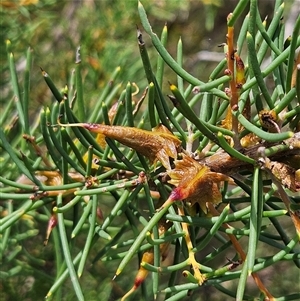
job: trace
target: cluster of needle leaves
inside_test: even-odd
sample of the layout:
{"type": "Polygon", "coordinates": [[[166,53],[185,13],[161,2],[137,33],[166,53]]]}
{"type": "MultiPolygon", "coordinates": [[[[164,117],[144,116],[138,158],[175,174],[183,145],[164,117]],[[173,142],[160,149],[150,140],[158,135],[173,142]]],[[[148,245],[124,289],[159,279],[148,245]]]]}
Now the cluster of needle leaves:
{"type": "Polygon", "coordinates": [[[183,44],[179,38],[176,59],[167,52],[167,26],[164,27],[160,38],[153,32],[142,3],[137,4],[142,26],[137,29],[137,42],[148,83],[148,87],[139,87],[138,83],[129,82],[121,93],[115,82],[120,71],[118,66],[93,109],[84,95],[80,48],[76,49],[76,63],[69,85],[58,89],[48,72],[42,69],[41,74],[53,95],[52,106],[42,108],[34,121],[28,112],[32,51],[28,49],[23,84],[21,88],[10,44],[7,40],[8,59],[14,97],[8,102],[0,120],[1,156],[0,196],[1,216],[1,290],[6,292],[6,297],[16,296],[15,284],[27,281],[17,293],[24,297],[29,290],[37,289],[38,279],[43,279],[47,288],[46,300],[69,300],[65,290],[74,292],[70,300],[184,300],[198,300],[203,296],[221,300],[299,300],[300,230],[300,57],[300,16],[296,21],[290,37],[284,41],[283,1],[275,1],[272,21],[263,20],[259,13],[257,0],[240,0],[233,12],[228,14],[226,36],[223,43],[224,57],[204,83],[183,69],[183,44]],[[144,35],[148,35],[158,54],[155,71],[147,52],[144,35]],[[177,76],[177,82],[169,82],[169,91],[163,91],[165,65],[171,68],[177,76]],[[92,296],[87,279],[92,274],[103,295],[92,296]],[[292,280],[285,286],[282,271],[290,271],[284,277],[292,280]],[[235,23],[244,17],[241,28],[235,28],[235,23]]]}

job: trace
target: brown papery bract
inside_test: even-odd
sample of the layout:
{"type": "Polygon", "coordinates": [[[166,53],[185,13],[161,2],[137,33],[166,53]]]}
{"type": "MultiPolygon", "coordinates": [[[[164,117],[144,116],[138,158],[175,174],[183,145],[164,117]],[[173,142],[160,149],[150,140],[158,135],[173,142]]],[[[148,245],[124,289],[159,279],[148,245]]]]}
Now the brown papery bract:
{"type": "Polygon", "coordinates": [[[59,124],[66,127],[70,126],[73,127],[83,127],[90,131],[98,134],[97,141],[101,146],[105,141],[105,137],[107,137],[117,141],[135,150],[146,157],[152,162],[155,163],[158,159],[167,170],[171,169],[169,158],[177,158],[177,150],[182,142],[167,129],[167,128],[162,125],[158,126],[151,131],[149,131],[132,127],[118,126],[112,126],[100,124],[84,123],[77,123],[73,124],[59,124]]]}
{"type": "Polygon", "coordinates": [[[235,54],[236,72],[236,76],[235,81],[236,79],[236,85],[237,89],[243,88],[242,87],[245,82],[246,82],[245,75],[245,69],[244,64],[242,60],[238,54],[236,52],[235,54]]]}
{"type": "Polygon", "coordinates": [[[56,226],[58,222],[57,217],[58,216],[54,213],[53,212],[48,222],[47,230],[46,232],[46,236],[44,241],[44,245],[46,246],[48,242],[50,235],[52,231],[56,226]]]}

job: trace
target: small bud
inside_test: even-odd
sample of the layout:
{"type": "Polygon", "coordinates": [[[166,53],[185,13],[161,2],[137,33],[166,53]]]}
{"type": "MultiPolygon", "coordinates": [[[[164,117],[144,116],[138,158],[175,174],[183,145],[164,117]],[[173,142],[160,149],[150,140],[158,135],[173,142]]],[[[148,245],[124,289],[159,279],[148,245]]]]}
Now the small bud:
{"type": "Polygon", "coordinates": [[[53,213],[50,218],[48,222],[47,230],[46,232],[46,236],[44,242],[44,246],[46,246],[48,242],[50,235],[52,231],[56,226],[58,222],[57,217],[58,216],[54,213],[53,213]]]}

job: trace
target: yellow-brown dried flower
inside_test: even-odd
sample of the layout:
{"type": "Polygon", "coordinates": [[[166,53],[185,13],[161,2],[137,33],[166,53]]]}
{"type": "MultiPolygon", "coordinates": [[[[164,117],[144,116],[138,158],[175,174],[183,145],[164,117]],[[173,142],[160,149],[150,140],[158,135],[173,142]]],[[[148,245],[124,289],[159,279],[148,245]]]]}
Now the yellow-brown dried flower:
{"type": "Polygon", "coordinates": [[[198,203],[203,211],[207,214],[207,208],[206,203],[211,202],[209,203],[217,204],[221,202],[222,198],[219,186],[220,182],[227,181],[231,178],[221,173],[212,172],[210,168],[196,161],[189,156],[183,155],[182,160],[175,160],[175,169],[168,171],[168,173],[171,178],[169,182],[177,187],[172,192],[170,196],[171,200],[184,200],[190,202],[192,206],[193,204],[198,203]]]}

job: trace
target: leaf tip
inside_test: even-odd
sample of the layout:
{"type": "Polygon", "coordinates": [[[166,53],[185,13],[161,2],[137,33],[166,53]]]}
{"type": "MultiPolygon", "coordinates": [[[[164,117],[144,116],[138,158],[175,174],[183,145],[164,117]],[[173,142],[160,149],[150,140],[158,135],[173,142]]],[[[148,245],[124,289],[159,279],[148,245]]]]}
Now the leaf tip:
{"type": "Polygon", "coordinates": [[[143,5],[140,0],[139,2],[138,0],[138,8],[140,8],[144,9],[143,5]]]}
{"type": "Polygon", "coordinates": [[[7,46],[9,44],[11,44],[11,42],[8,38],[6,41],[7,46]]]}
{"type": "Polygon", "coordinates": [[[177,87],[173,84],[170,82],[168,82],[170,87],[170,90],[173,91],[177,89],[177,87]]]}
{"type": "Polygon", "coordinates": [[[289,138],[292,138],[294,136],[294,132],[290,131],[288,133],[289,138]]]}
{"type": "Polygon", "coordinates": [[[122,270],[118,269],[112,279],[113,282],[121,272],[121,271],[122,270]]]}

